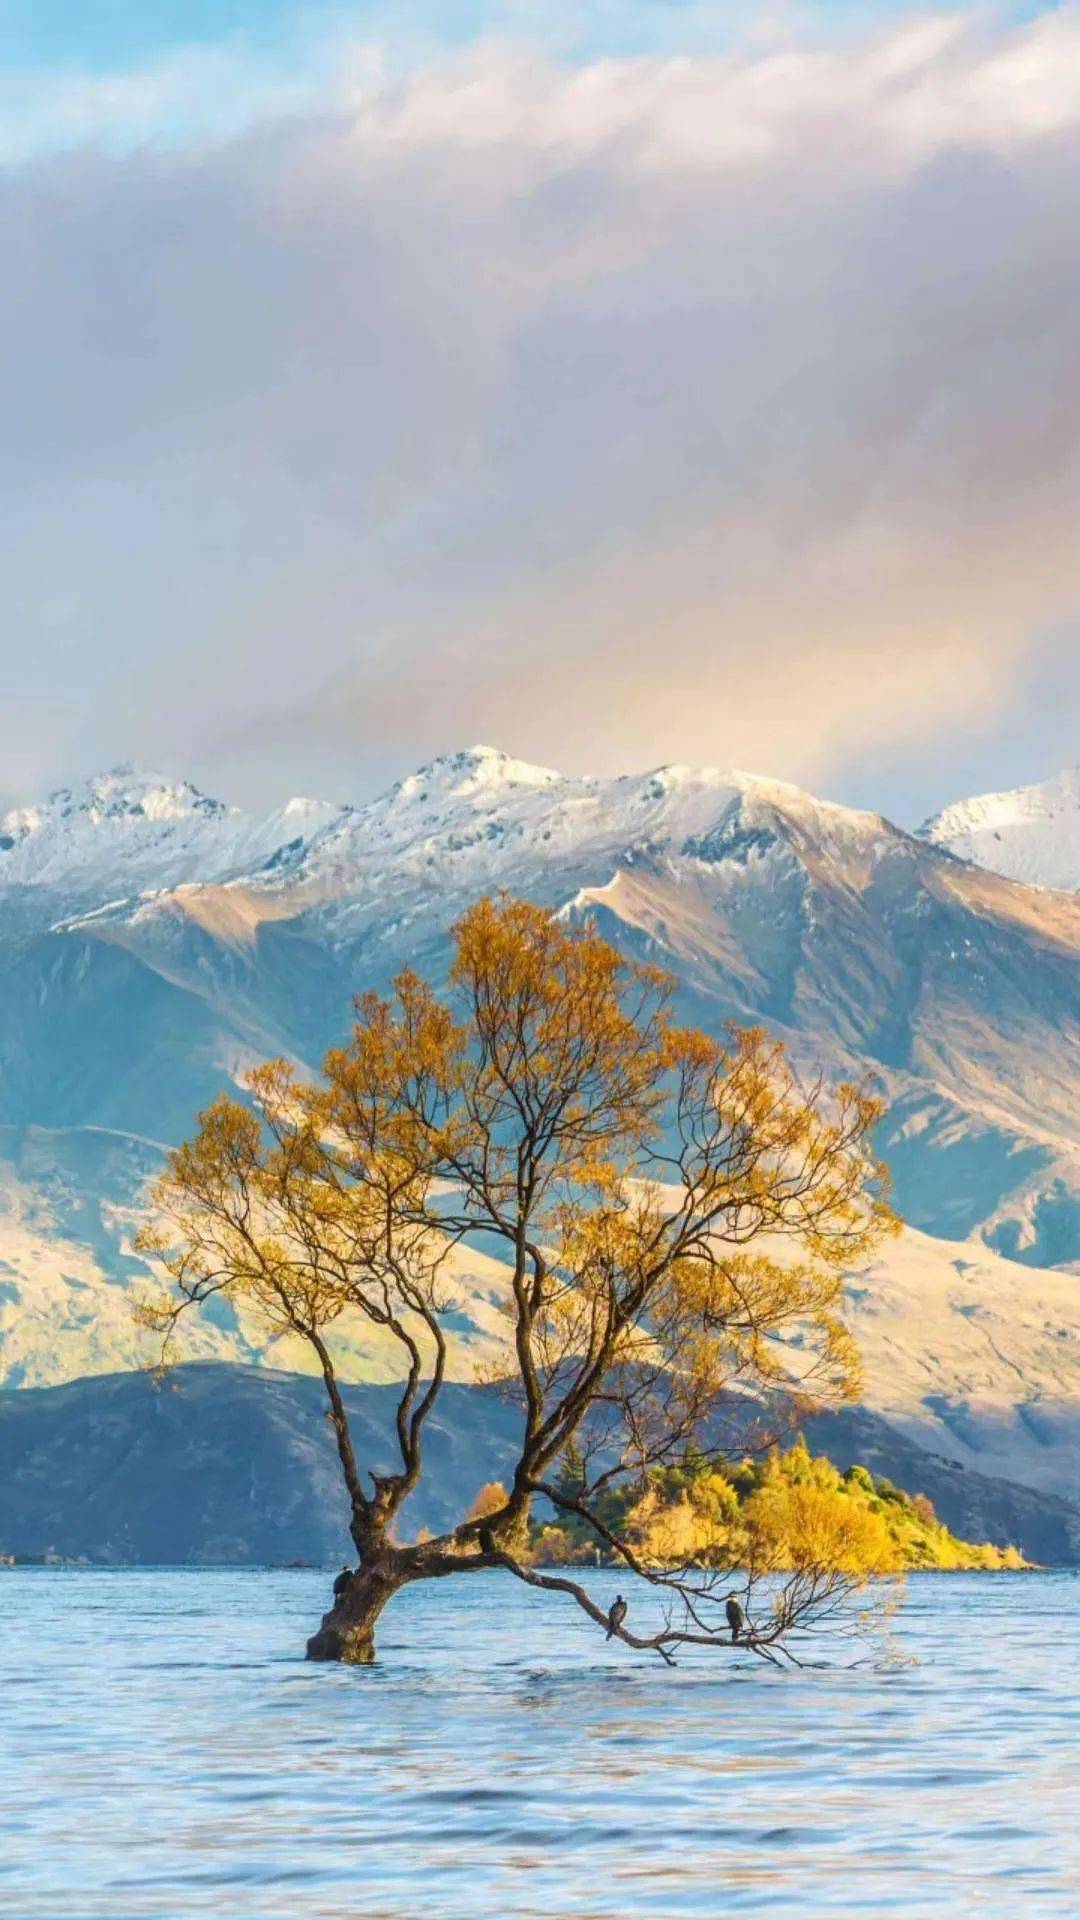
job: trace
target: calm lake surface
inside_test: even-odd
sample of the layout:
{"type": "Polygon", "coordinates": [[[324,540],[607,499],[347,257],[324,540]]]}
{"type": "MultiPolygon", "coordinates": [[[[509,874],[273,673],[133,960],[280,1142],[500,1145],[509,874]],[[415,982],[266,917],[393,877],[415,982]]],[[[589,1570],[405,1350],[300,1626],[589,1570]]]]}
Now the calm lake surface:
{"type": "Polygon", "coordinates": [[[1023,1917],[1080,1914],[1080,1574],[923,1576],[913,1580],[893,1638],[919,1667],[775,1673],[745,1654],[696,1656],[674,1671],[603,1643],[570,1603],[537,1598],[499,1574],[412,1590],[384,1615],[380,1666],[368,1672],[310,1666],[300,1656],[329,1584],[310,1572],[100,1571],[0,1571],[0,1913],[22,1920],[350,1919],[479,1920],[479,1916],[606,1920],[726,1914],[1023,1917]]]}

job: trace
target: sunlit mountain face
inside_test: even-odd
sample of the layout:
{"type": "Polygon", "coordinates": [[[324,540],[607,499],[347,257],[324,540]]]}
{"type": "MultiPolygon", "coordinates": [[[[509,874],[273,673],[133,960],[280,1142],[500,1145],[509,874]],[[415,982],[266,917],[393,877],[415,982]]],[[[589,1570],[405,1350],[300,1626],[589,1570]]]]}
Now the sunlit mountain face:
{"type": "MultiPolygon", "coordinates": [[[[759,1020],[783,1037],[803,1070],[873,1073],[891,1104],[881,1139],[911,1233],[850,1299],[880,1407],[957,1458],[990,1448],[994,1469],[1055,1487],[1078,1462],[1080,1344],[1064,1335],[1080,1257],[1080,898],[1066,890],[1076,832],[1078,777],[949,809],[912,837],[878,815],[826,804],[788,785],[732,771],[675,766],[617,779],[571,778],[480,746],[432,762],[361,808],[293,798],[263,817],[227,806],[184,783],[123,767],[5,816],[0,836],[0,1380],[29,1385],[135,1363],[141,1352],[127,1306],[143,1268],[130,1244],[161,1149],[190,1132],[197,1110],[259,1058],[282,1053],[310,1071],[347,1026],[353,993],[387,983],[404,963],[441,976],[454,916],[483,891],[501,887],[595,922],[624,951],[662,962],[676,976],[681,1014],[704,1026],[759,1020]],[[933,1356],[919,1358],[924,1328],[934,1325],[933,1356]]],[[[455,1365],[461,1378],[498,1343],[498,1274],[470,1270],[455,1365]]],[[[199,1356],[280,1363],[226,1313],[193,1336],[199,1356]]],[[[349,1362],[352,1377],[385,1378],[386,1359],[358,1340],[349,1362]]]]}
{"type": "Polygon", "coordinates": [[[985,794],[952,804],[928,820],[920,830],[920,835],[966,860],[1034,886],[1080,892],[1080,768],[1073,768],[1044,783],[997,793],[985,794]]]}

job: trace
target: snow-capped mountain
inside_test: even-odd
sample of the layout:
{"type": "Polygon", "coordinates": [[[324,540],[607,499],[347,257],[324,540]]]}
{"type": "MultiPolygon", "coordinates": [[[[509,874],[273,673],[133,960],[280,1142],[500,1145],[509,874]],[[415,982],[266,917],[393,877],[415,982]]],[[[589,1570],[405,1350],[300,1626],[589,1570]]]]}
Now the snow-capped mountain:
{"type": "Polygon", "coordinates": [[[1040,784],[978,796],[949,805],[926,821],[919,831],[921,836],[961,858],[1030,885],[1080,892],[1080,770],[1078,766],[1040,784]]]}
{"type": "MultiPolygon", "coordinates": [[[[187,1130],[196,1105],[255,1054],[283,1050],[313,1067],[340,1030],[357,987],[383,984],[406,962],[440,970],[454,916],[483,890],[501,886],[601,920],[613,939],[671,965],[692,1018],[764,1020],[785,1034],[801,1057],[849,1070],[871,1066],[890,1078],[909,1141],[921,1135],[904,1103],[919,1094],[918,1128],[944,1137],[956,1102],[986,1129],[1021,1130],[1041,1159],[1080,1131],[1074,1061],[1080,904],[967,866],[874,815],[819,801],[791,786],[737,772],[677,767],[609,780],[562,775],[481,746],[436,760],[362,808],[296,801],[261,818],[228,808],[190,788],[122,769],[7,820],[10,848],[0,855],[0,1123],[103,1124],[166,1139],[187,1130]]],[[[950,1219],[928,1212],[921,1175],[909,1200],[923,1225],[953,1232],[985,1217],[985,1189],[964,1213],[967,1181],[951,1179],[950,1219]]]]}
{"type": "MultiPolygon", "coordinates": [[[[987,1337],[954,1243],[977,1242],[972,1257],[995,1274],[995,1313],[1006,1314],[1010,1271],[1020,1298],[1060,1302],[1080,1262],[1080,899],[1001,877],[938,845],[938,830],[909,836],[879,816],[819,801],[789,785],[737,772],[677,767],[611,780],[568,776],[480,747],[437,759],[363,807],[295,801],[262,816],[226,806],[183,784],[122,768],[4,819],[0,842],[0,1381],[130,1364],[118,1294],[140,1270],[130,1245],[139,1184],[166,1144],[190,1133],[196,1110],[258,1058],[284,1053],[311,1070],[347,1027],[352,995],[410,963],[438,977],[448,959],[448,928],[467,902],[498,886],[595,919],[616,944],[669,966],[687,1019],[761,1021],[782,1035],[803,1067],[876,1075],[892,1106],[881,1135],[903,1213],[928,1239],[915,1261],[929,1316],[944,1314],[955,1362],[926,1374],[942,1444],[956,1405],[967,1452],[1002,1430],[1001,1384],[980,1388],[978,1354],[987,1337]]],[[[1055,1378],[1074,1406],[1068,1327],[1058,1310],[1044,1337],[1026,1320],[1021,1374],[1009,1370],[1029,1431],[1033,1396],[1046,1422],[1055,1378]]],[[[867,1341],[887,1395],[888,1353],[899,1353],[912,1290],[876,1283],[869,1312],[880,1337],[867,1341]]],[[[237,1357],[243,1330],[222,1328],[214,1350],[237,1357]]],[[[992,1336],[1004,1355],[1015,1345],[1004,1321],[992,1336]]]]}
{"type": "MultiPolygon", "coordinates": [[[[245,883],[273,889],[303,879],[326,890],[354,889],[373,864],[418,879],[436,866],[462,887],[496,884],[502,875],[590,857],[694,850],[694,842],[738,837],[753,814],[776,809],[808,836],[872,848],[890,828],[879,816],[819,801],[788,784],[731,770],[677,766],[605,780],[532,766],[488,746],[439,757],[363,807],[296,797],[265,814],[254,814],[204,794],[191,784],[125,764],[0,817],[0,890],[27,886],[100,908],[186,885],[245,883]]],[[[1041,785],[956,802],[926,821],[917,836],[967,861],[1031,885],[1080,890],[1080,768],[1041,785]]]]}
{"type": "Polygon", "coordinates": [[[375,863],[417,877],[449,859],[457,883],[486,885],[523,863],[550,867],[563,857],[619,853],[715,832],[746,801],[774,799],[850,822],[876,819],[812,801],[795,788],[735,772],[677,767],[609,780],[567,776],[514,759],[490,747],[480,746],[437,759],[362,808],[296,798],[261,817],[204,795],[191,785],[125,765],[0,818],[0,887],[31,886],[103,905],[108,894],[120,904],[176,886],[244,881],[259,886],[316,880],[351,886],[375,863]]]}
{"type": "Polygon", "coordinates": [[[24,885],[66,893],[73,902],[123,897],[192,880],[218,880],[257,867],[287,846],[297,850],[349,810],[325,802],[294,798],[264,818],[256,817],[202,794],[190,782],[178,782],[129,766],[120,766],[74,787],[57,790],[40,804],[12,810],[0,817],[0,889],[24,885]]]}

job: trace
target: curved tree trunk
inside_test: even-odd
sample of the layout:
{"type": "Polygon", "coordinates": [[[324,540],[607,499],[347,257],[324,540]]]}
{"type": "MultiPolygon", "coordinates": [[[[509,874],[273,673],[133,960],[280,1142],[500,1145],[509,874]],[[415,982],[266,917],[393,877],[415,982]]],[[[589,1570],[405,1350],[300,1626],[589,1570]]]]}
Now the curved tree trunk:
{"type": "Polygon", "coordinates": [[[383,1608],[396,1591],[408,1583],[409,1576],[392,1555],[375,1558],[357,1571],[344,1591],[323,1618],[320,1628],[307,1642],[307,1659],[323,1661],[338,1661],[353,1664],[372,1664],[375,1658],[375,1627],[383,1608]]]}

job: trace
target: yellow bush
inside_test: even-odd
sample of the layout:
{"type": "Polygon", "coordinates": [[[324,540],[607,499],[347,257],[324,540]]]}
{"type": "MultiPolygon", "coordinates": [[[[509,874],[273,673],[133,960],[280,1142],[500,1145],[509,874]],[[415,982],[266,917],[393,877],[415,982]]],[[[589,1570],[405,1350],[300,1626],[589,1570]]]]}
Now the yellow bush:
{"type": "Polygon", "coordinates": [[[466,1521],[480,1519],[501,1510],[507,1503],[508,1493],[502,1482],[494,1481],[483,1485],[472,1502],[466,1514],[466,1521]]]}
{"type": "Polygon", "coordinates": [[[812,1479],[791,1481],[779,1476],[752,1495],[743,1511],[750,1547],[756,1564],[778,1571],[801,1571],[817,1567],[861,1578],[898,1571],[904,1560],[882,1514],[861,1500],[812,1479]]]}

